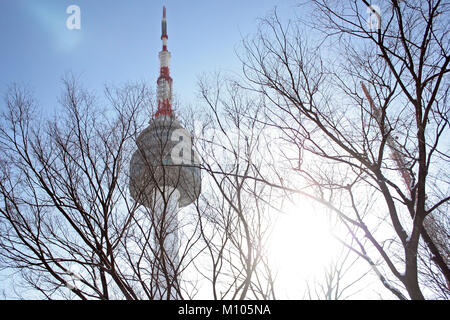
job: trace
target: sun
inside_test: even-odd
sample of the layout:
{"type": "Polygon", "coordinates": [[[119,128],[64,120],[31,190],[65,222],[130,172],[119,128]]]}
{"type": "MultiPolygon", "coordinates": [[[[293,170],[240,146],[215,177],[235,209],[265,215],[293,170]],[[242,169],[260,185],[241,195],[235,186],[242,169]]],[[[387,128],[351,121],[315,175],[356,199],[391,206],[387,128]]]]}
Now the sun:
{"type": "Polygon", "coordinates": [[[335,257],[339,247],[337,240],[333,237],[332,230],[332,226],[326,212],[314,206],[306,200],[299,197],[293,201],[287,202],[283,209],[283,213],[278,213],[269,247],[270,257],[277,271],[277,282],[279,286],[285,286],[285,288],[301,288],[307,280],[320,275],[324,269],[335,257]],[[292,285],[298,282],[298,286],[292,285]]]}

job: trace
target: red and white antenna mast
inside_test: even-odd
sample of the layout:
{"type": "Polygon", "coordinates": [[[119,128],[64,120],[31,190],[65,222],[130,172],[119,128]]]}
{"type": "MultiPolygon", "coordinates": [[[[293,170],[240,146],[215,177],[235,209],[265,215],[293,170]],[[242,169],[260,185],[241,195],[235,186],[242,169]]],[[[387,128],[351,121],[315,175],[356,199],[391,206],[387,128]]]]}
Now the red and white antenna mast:
{"type": "Polygon", "coordinates": [[[168,39],[167,30],[166,13],[166,9],[167,8],[163,7],[162,28],[162,33],[161,37],[162,43],[162,51],[159,52],[160,68],[160,75],[157,81],[157,88],[158,108],[155,114],[155,118],[161,115],[170,116],[173,114],[172,105],[172,79],[170,76],[170,70],[169,70],[171,54],[167,49],[167,43],[168,39]]]}

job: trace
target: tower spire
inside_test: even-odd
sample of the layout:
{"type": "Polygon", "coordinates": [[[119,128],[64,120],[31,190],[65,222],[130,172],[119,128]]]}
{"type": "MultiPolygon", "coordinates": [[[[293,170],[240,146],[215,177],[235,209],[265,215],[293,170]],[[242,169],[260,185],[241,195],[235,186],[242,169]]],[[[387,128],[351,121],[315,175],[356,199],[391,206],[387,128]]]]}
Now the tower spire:
{"type": "Polygon", "coordinates": [[[168,37],[167,32],[166,9],[164,5],[163,10],[162,25],[162,32],[161,36],[162,44],[162,51],[159,52],[160,68],[160,75],[157,81],[157,88],[158,108],[155,114],[155,118],[161,115],[171,116],[173,112],[172,107],[172,79],[170,76],[170,72],[169,68],[171,55],[167,48],[167,43],[168,37]]]}
{"type": "Polygon", "coordinates": [[[161,38],[163,41],[163,46],[164,44],[164,37],[167,41],[168,38],[167,33],[167,28],[166,13],[166,9],[164,5],[163,10],[162,27],[162,33],[161,38]]]}

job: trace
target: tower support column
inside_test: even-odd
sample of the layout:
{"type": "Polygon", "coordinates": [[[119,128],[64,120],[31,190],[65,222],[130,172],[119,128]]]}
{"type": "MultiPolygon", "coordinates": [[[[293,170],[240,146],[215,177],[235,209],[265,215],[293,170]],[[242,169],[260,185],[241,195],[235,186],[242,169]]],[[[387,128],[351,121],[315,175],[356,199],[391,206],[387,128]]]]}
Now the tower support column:
{"type": "Polygon", "coordinates": [[[154,230],[153,234],[154,248],[157,258],[156,260],[157,266],[156,270],[157,274],[156,278],[158,287],[156,299],[165,299],[176,300],[179,296],[177,290],[180,279],[179,268],[179,225],[178,220],[179,202],[180,194],[178,190],[169,186],[164,186],[162,191],[155,189],[154,201],[153,218],[154,230]]]}

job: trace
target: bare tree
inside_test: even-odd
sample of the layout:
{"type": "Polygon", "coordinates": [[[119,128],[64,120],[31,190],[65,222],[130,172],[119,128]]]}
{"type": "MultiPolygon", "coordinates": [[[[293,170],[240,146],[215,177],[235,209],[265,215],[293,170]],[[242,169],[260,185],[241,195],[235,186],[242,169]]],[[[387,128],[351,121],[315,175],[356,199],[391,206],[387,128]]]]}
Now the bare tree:
{"type": "MultiPolygon", "coordinates": [[[[127,85],[121,88],[105,88],[107,107],[100,109],[97,99],[79,87],[74,79],[64,80],[64,92],[59,102],[63,108],[52,121],[40,120],[31,94],[14,85],[6,97],[7,108],[0,127],[1,159],[0,196],[3,204],[0,208],[1,235],[0,242],[2,266],[19,271],[27,284],[48,299],[60,298],[101,299],[178,299],[193,298],[199,293],[201,282],[185,274],[192,270],[212,283],[212,299],[274,298],[273,281],[265,249],[270,227],[267,209],[268,187],[238,174],[251,175],[255,166],[260,166],[257,149],[262,146],[256,119],[244,118],[242,114],[259,109],[252,103],[240,99],[228,91],[229,105],[212,103],[209,94],[204,91],[205,108],[214,119],[208,134],[198,138],[198,151],[201,156],[201,167],[206,177],[201,198],[192,207],[181,210],[171,207],[179,181],[170,181],[171,190],[161,186],[161,178],[169,177],[163,171],[175,168],[154,164],[164,162],[164,154],[156,150],[155,155],[163,158],[147,157],[146,146],[141,145],[137,138],[151,118],[151,94],[144,84],[127,85]],[[148,170],[143,186],[130,181],[129,163],[134,151],[142,155],[142,166],[148,170]],[[147,189],[149,185],[156,186],[150,195],[147,189]]],[[[163,149],[170,140],[164,131],[153,139],[163,149]]]]}
{"type": "MultiPolygon", "coordinates": [[[[201,99],[204,103],[205,129],[212,129],[212,135],[204,135],[198,140],[201,168],[206,177],[200,199],[195,202],[195,210],[173,211],[169,207],[171,194],[160,188],[156,190],[163,202],[145,207],[132,200],[128,189],[130,174],[128,167],[138,134],[150,118],[151,96],[144,85],[129,85],[117,90],[107,89],[105,108],[71,80],[65,81],[65,91],[60,100],[62,110],[52,121],[41,121],[30,94],[15,86],[9,91],[0,128],[0,253],[2,266],[19,270],[28,285],[47,298],[114,299],[174,299],[193,298],[198,293],[197,280],[185,280],[183,274],[192,268],[210,283],[213,299],[276,298],[273,272],[268,262],[266,249],[273,212],[278,210],[283,198],[295,193],[313,199],[327,208],[343,230],[337,237],[347,250],[339,263],[331,268],[319,294],[329,298],[342,298],[345,261],[365,261],[386,288],[399,299],[448,298],[450,290],[448,227],[449,179],[448,175],[449,151],[443,143],[448,136],[448,77],[450,57],[448,51],[448,3],[439,0],[419,1],[390,1],[379,8],[364,1],[313,1],[315,13],[311,18],[283,23],[276,14],[262,20],[257,36],[244,40],[243,70],[247,81],[216,83],[210,79],[200,83],[201,99]],[[176,258],[166,251],[166,242],[175,234],[180,235],[183,244],[176,258]],[[185,217],[171,230],[166,229],[174,215],[181,214],[185,217]],[[263,133],[266,128],[278,134],[273,139],[263,133]],[[324,37],[308,37],[307,30],[324,37]]],[[[148,171],[156,175],[150,162],[148,171]]]]}
{"type": "Polygon", "coordinates": [[[214,299],[271,299],[275,298],[272,270],[268,265],[266,245],[270,234],[270,214],[271,188],[252,179],[264,164],[261,157],[266,147],[262,133],[265,128],[258,123],[258,115],[259,106],[257,101],[252,101],[234,82],[219,75],[202,78],[199,85],[202,104],[201,108],[204,120],[198,133],[197,146],[206,183],[198,209],[199,220],[201,224],[201,235],[206,247],[205,252],[205,259],[198,262],[204,265],[207,260],[207,270],[200,271],[210,282],[214,299]]]}
{"type": "MultiPolygon", "coordinates": [[[[431,228],[424,228],[424,222],[428,215],[445,221],[448,215],[434,215],[449,202],[448,153],[443,142],[448,132],[448,77],[450,57],[448,47],[448,3],[441,1],[388,1],[380,8],[371,5],[366,1],[317,1],[313,2],[315,16],[282,24],[276,13],[263,21],[256,36],[244,41],[245,52],[242,58],[249,89],[262,94],[266,99],[267,123],[279,129],[291,143],[299,149],[298,164],[292,168],[298,175],[296,186],[283,185],[321,202],[334,212],[352,235],[352,243],[342,242],[372,266],[385,287],[399,298],[423,299],[424,295],[420,285],[427,286],[419,277],[419,261],[425,253],[418,244],[423,240],[432,256],[431,260],[439,272],[440,288],[448,294],[449,287],[441,283],[450,279],[447,247],[437,244],[431,228]],[[324,35],[319,40],[304,35],[308,31],[324,35]]],[[[439,221],[434,225],[442,225],[443,221],[439,221]]]]}
{"type": "Polygon", "coordinates": [[[60,100],[62,108],[52,121],[38,121],[39,114],[29,93],[17,86],[13,86],[6,97],[7,109],[3,116],[0,131],[0,147],[2,151],[0,189],[0,225],[2,233],[0,240],[2,266],[21,271],[23,280],[47,298],[114,299],[164,299],[183,298],[184,294],[182,281],[179,276],[183,267],[189,265],[188,255],[198,236],[194,231],[187,234],[179,256],[173,257],[164,252],[164,243],[169,234],[179,230],[167,230],[165,220],[170,219],[167,208],[168,199],[164,198],[160,208],[140,206],[130,198],[128,168],[136,137],[150,117],[149,112],[152,106],[151,95],[145,85],[131,84],[117,89],[107,88],[105,92],[108,108],[101,108],[95,98],[76,84],[73,78],[64,81],[64,93],[60,100]]]}

